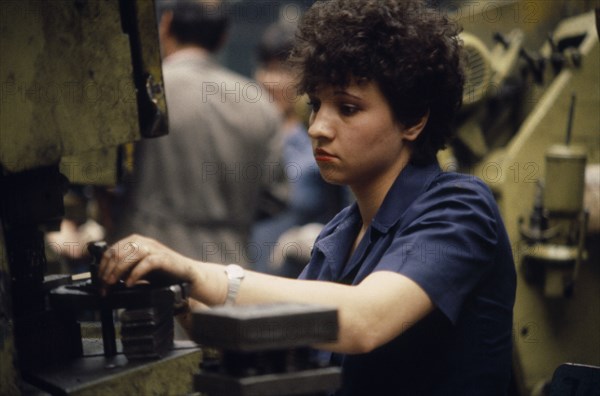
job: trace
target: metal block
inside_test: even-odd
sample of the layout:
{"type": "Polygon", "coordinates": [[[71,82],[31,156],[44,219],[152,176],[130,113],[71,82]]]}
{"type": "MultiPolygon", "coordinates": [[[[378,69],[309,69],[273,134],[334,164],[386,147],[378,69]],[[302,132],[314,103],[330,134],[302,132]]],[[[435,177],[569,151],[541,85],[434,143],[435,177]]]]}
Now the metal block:
{"type": "Polygon", "coordinates": [[[244,352],[261,351],[293,348],[327,342],[336,341],[338,334],[338,327],[337,310],[333,308],[302,304],[281,303],[273,304],[246,306],[225,306],[206,311],[193,313],[193,326],[192,337],[196,343],[226,350],[244,352]]]}

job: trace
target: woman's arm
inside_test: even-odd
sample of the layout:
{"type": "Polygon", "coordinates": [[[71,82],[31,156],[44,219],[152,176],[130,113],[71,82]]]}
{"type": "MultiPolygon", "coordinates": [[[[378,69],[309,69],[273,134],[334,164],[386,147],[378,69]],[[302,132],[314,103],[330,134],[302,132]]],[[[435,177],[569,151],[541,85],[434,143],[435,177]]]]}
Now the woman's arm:
{"type": "MultiPolygon", "coordinates": [[[[337,342],[318,347],[343,353],[365,353],[390,341],[433,310],[433,304],[427,295],[415,282],[404,276],[393,272],[383,271],[372,273],[358,285],[352,286],[320,281],[296,280],[247,271],[237,298],[237,304],[248,304],[278,302],[292,302],[309,303],[332,306],[338,308],[340,330],[337,342]]],[[[228,282],[223,265],[195,261],[180,255],[154,240],[134,235],[121,241],[106,252],[102,261],[99,274],[106,284],[113,284],[122,278],[128,285],[132,285],[150,271],[161,270],[190,283],[190,296],[208,305],[220,305],[226,300],[228,282]]]]}

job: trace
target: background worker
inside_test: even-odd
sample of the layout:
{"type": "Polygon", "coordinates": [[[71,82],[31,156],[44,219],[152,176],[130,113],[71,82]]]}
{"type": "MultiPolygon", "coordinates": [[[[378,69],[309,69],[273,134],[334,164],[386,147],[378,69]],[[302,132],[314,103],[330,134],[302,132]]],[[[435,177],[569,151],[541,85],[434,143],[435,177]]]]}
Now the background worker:
{"type": "Polygon", "coordinates": [[[261,92],[259,84],[221,66],[214,56],[224,43],[229,23],[226,3],[215,1],[159,1],[160,24],[159,30],[170,133],[164,137],[140,142],[136,149],[135,177],[127,186],[125,205],[116,216],[119,220],[119,237],[135,230],[163,241],[190,257],[215,262],[245,262],[250,228],[259,212],[278,210],[287,198],[287,188],[281,160],[282,136],[280,130],[280,119],[275,108],[261,92]]]}
{"type": "Polygon", "coordinates": [[[251,243],[259,247],[261,253],[253,264],[253,268],[260,271],[295,277],[299,274],[310,258],[311,245],[303,244],[300,235],[310,233],[311,244],[321,227],[348,204],[348,193],[346,188],[325,182],[321,176],[313,155],[311,142],[301,113],[307,112],[307,97],[298,96],[294,72],[287,62],[295,40],[296,24],[285,21],[281,21],[268,26],[261,38],[257,50],[259,65],[255,74],[256,80],[262,84],[271,101],[275,103],[283,119],[282,132],[284,136],[283,159],[290,189],[287,208],[274,216],[267,217],[255,223],[252,229],[251,243]],[[300,227],[309,224],[309,227],[300,227]]]}

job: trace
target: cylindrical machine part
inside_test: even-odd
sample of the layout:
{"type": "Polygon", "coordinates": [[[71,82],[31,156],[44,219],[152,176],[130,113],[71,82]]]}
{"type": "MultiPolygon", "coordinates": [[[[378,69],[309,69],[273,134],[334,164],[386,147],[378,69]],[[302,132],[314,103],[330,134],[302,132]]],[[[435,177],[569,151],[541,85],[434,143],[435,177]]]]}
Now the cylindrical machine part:
{"type": "Polygon", "coordinates": [[[585,179],[585,170],[587,157],[585,148],[581,146],[569,145],[552,145],[546,153],[546,170],[544,196],[544,208],[551,213],[560,214],[572,214],[580,212],[583,206],[583,199],[585,179]]]}

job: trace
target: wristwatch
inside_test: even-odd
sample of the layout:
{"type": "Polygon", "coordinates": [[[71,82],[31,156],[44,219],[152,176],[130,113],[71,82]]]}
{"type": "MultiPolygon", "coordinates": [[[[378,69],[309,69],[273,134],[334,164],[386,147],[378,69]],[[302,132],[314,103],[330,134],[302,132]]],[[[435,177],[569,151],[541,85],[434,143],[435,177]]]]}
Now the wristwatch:
{"type": "Polygon", "coordinates": [[[228,285],[227,296],[225,301],[225,305],[233,305],[235,302],[241,283],[245,276],[244,270],[241,266],[234,264],[230,264],[225,267],[225,272],[227,276],[228,280],[228,285]]]}

